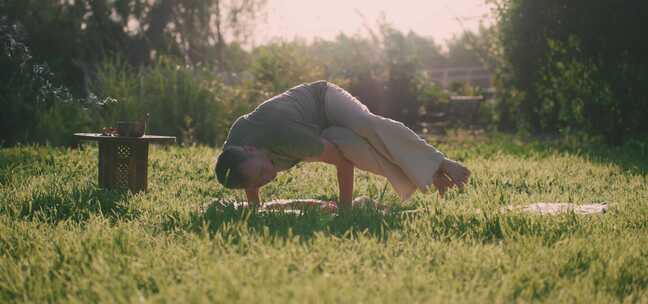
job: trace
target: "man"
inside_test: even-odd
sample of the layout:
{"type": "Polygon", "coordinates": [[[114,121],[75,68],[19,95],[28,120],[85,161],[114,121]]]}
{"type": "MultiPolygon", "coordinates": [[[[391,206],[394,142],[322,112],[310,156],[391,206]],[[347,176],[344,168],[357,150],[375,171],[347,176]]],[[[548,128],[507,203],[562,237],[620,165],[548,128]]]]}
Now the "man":
{"type": "Polygon", "coordinates": [[[401,123],[372,113],[365,106],[343,89],[324,80],[311,83],[299,85],[262,103],[252,112],[238,118],[231,127],[223,151],[216,161],[216,173],[218,181],[226,187],[244,189],[249,203],[255,207],[260,203],[259,188],[273,180],[280,171],[287,170],[302,161],[324,162],[336,167],[339,188],[338,209],[344,211],[351,207],[353,187],[354,167],[385,176],[403,199],[407,199],[417,188],[424,192],[433,184],[442,195],[451,186],[463,187],[471,172],[461,164],[446,157],[401,123]]]}

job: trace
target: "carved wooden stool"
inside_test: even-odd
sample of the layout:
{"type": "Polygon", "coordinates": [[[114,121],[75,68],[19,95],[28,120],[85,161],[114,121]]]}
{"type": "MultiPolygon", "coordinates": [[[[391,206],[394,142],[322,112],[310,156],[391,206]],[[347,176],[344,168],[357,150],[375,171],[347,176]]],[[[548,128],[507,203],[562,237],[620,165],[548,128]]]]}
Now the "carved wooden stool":
{"type": "Polygon", "coordinates": [[[74,133],[75,136],[83,140],[97,141],[99,146],[98,175],[98,183],[100,187],[110,189],[130,189],[133,193],[147,190],[147,179],[148,151],[149,143],[175,143],[176,137],[148,135],[140,137],[107,136],[97,133],[74,133]]]}

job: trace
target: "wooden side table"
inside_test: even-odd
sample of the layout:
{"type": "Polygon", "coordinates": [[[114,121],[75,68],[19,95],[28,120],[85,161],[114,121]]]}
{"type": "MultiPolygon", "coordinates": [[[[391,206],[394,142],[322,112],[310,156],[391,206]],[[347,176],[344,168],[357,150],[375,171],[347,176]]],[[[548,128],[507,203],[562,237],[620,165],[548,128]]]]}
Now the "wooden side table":
{"type": "Polygon", "coordinates": [[[98,173],[98,183],[100,187],[110,189],[130,189],[133,193],[147,190],[147,181],[148,151],[149,143],[155,143],[162,144],[175,142],[176,138],[167,136],[145,135],[141,137],[132,137],[106,136],[99,133],[75,133],[74,136],[82,140],[97,141],[99,146],[98,173]]]}

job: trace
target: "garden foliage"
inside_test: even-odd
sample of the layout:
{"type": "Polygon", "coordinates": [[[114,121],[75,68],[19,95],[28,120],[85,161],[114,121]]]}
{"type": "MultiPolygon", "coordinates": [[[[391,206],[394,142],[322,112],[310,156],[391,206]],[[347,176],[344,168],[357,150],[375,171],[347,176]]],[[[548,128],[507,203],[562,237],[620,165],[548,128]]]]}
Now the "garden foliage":
{"type": "Polygon", "coordinates": [[[648,114],[648,88],[645,84],[648,79],[648,40],[644,39],[648,16],[648,1],[615,1],[607,0],[587,1],[583,0],[571,1],[497,0],[500,54],[500,92],[503,98],[500,107],[500,123],[502,127],[523,127],[532,131],[549,133],[577,131],[603,137],[610,143],[619,144],[630,138],[645,135],[648,131],[645,118],[648,114]]]}

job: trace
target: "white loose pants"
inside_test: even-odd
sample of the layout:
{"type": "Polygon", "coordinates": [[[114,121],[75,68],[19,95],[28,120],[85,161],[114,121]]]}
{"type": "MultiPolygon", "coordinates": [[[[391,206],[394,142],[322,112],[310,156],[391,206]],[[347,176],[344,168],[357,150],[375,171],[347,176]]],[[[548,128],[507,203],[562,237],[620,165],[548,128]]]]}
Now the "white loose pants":
{"type": "Polygon", "coordinates": [[[331,126],[323,131],[322,136],[336,145],[343,155],[359,168],[386,177],[402,200],[408,200],[417,188],[425,193],[432,184],[433,176],[444,159],[444,155],[402,123],[371,113],[366,106],[361,103],[348,92],[330,83],[325,96],[325,112],[331,126]]]}

